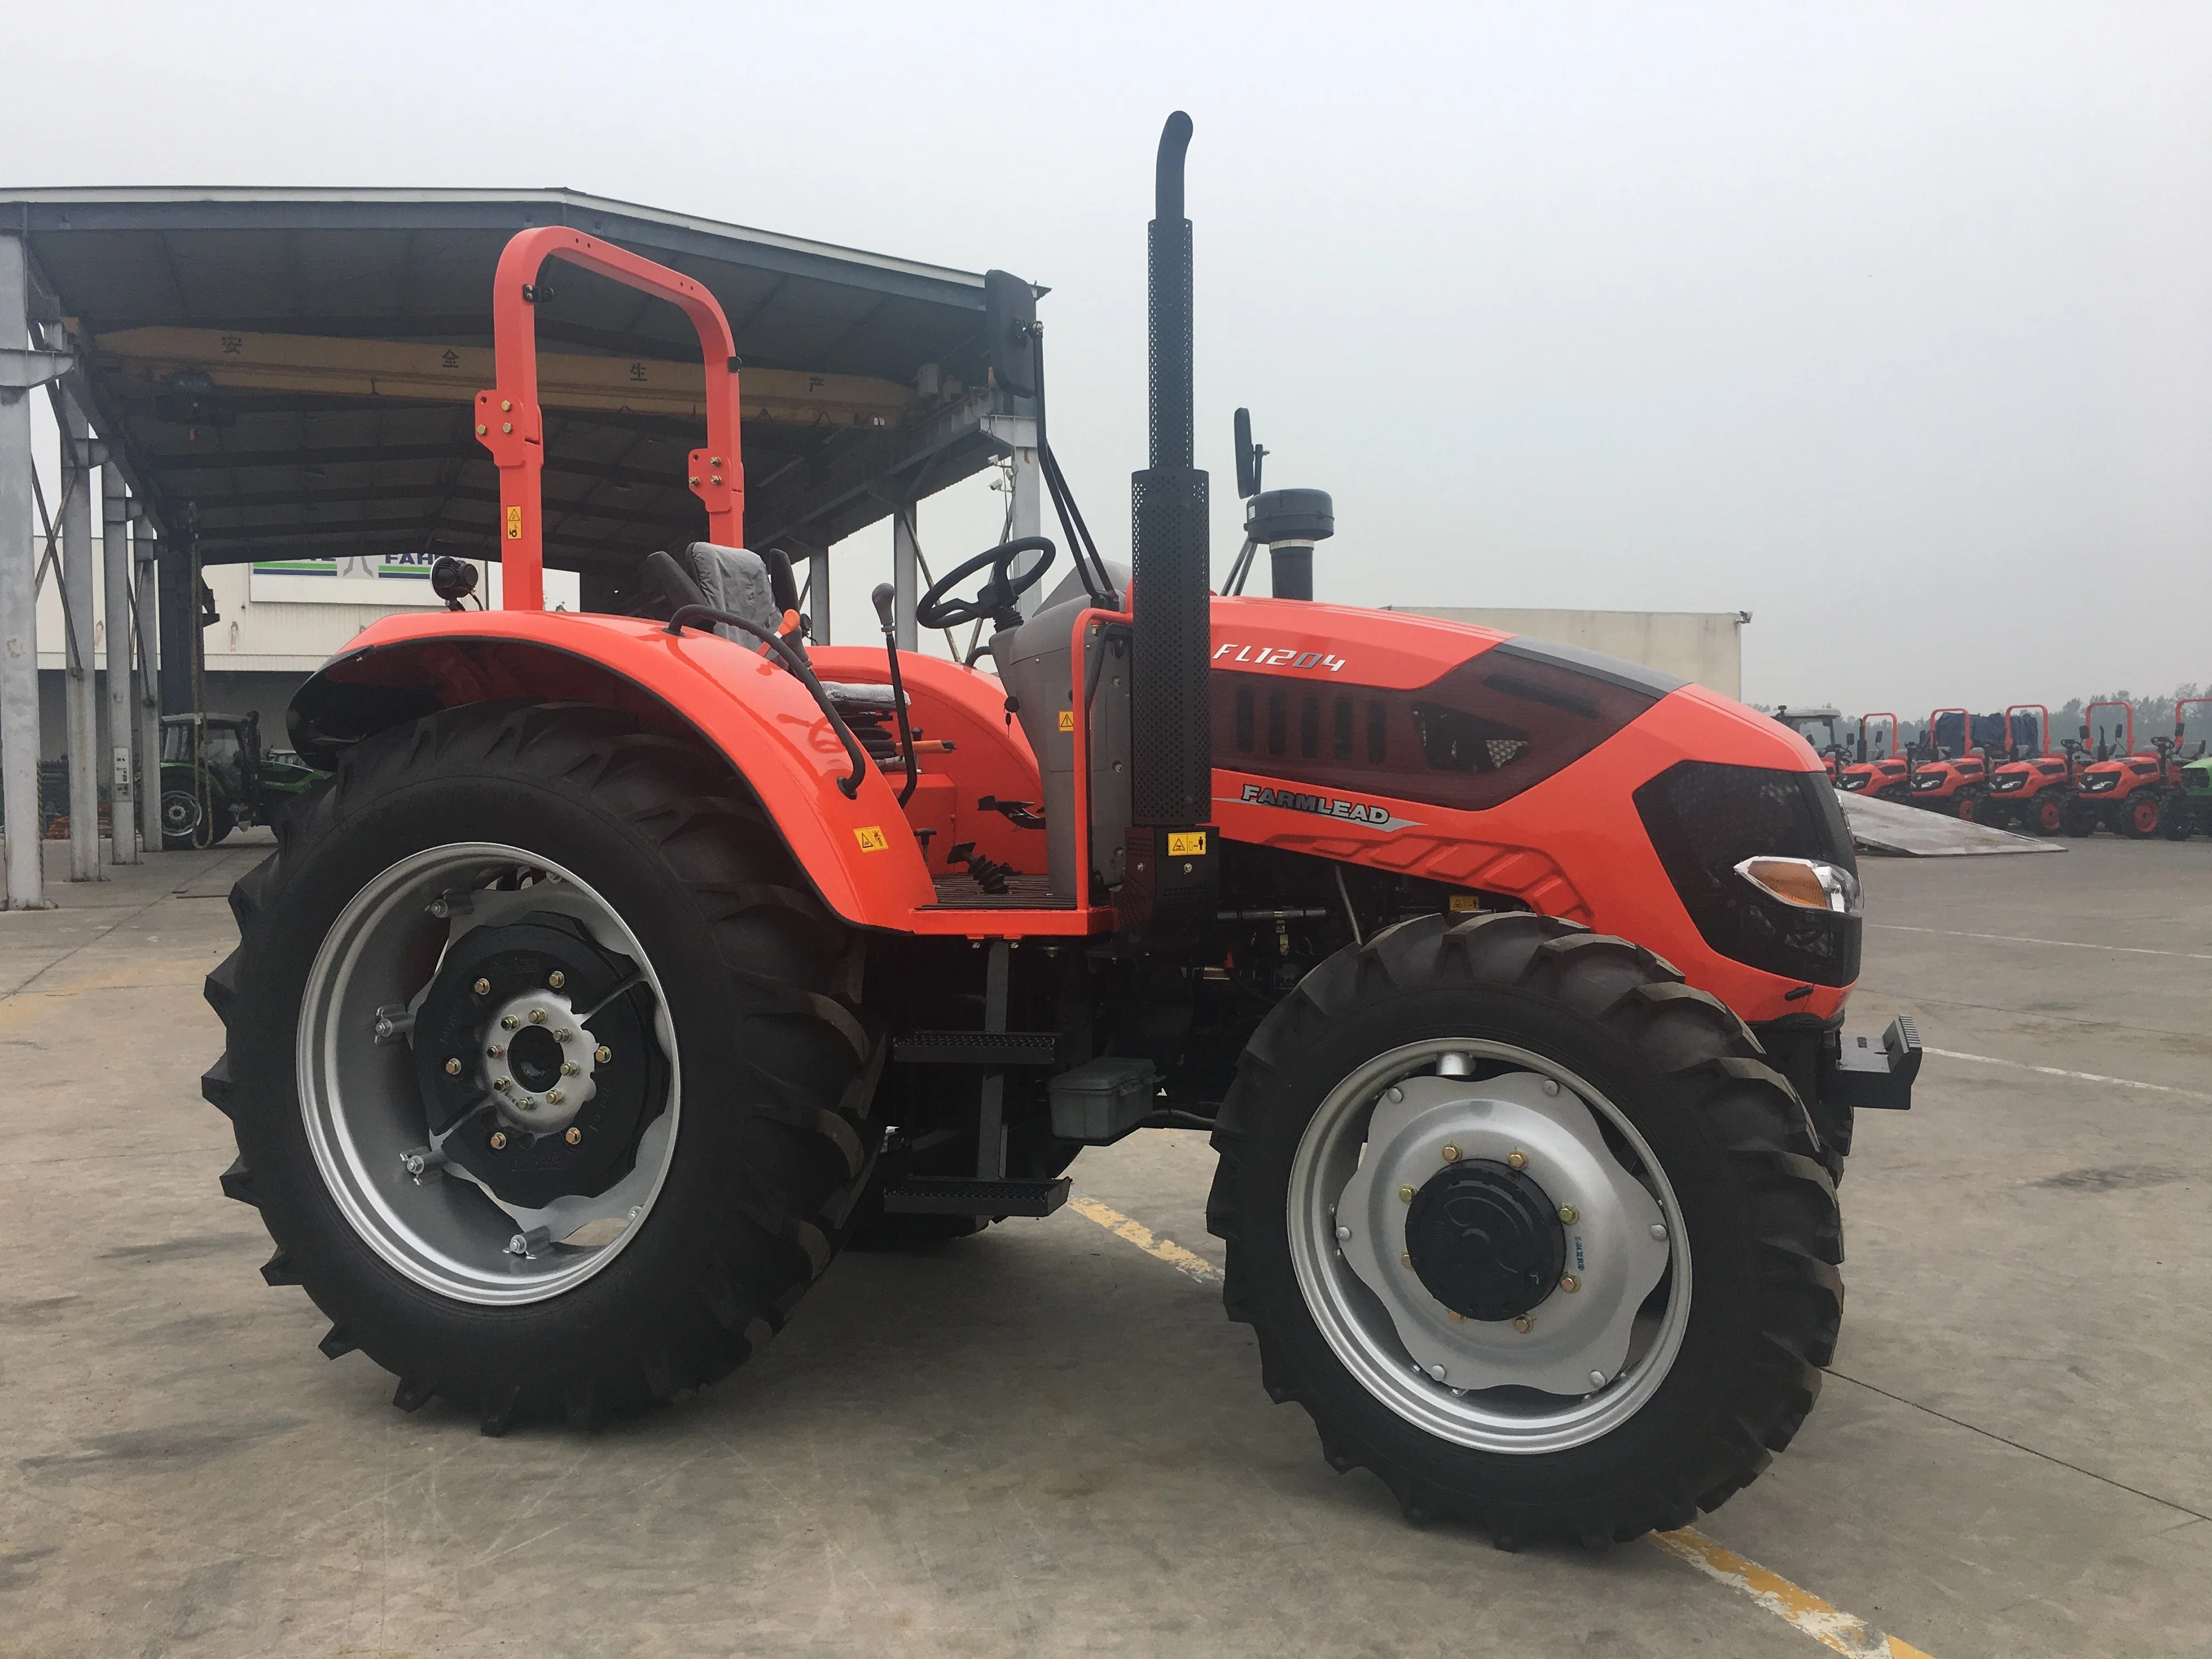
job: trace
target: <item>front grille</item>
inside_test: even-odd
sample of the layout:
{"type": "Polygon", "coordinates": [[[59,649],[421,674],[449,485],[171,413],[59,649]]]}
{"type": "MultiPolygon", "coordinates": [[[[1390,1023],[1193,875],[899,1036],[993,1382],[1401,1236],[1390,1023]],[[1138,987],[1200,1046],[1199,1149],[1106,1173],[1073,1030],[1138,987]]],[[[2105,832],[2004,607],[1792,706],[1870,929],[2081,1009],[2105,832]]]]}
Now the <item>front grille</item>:
{"type": "Polygon", "coordinates": [[[1721,955],[1768,972],[1815,984],[1844,986],[1856,981],[1860,962],[1861,926],[1859,918],[1788,905],[1763,893],[1735,871],[1744,859],[1761,854],[1820,860],[1856,874],[1851,838],[1834,793],[1821,775],[1686,760],[1637,789],[1633,799],[1661,862],[1704,940],[1721,955]]]}

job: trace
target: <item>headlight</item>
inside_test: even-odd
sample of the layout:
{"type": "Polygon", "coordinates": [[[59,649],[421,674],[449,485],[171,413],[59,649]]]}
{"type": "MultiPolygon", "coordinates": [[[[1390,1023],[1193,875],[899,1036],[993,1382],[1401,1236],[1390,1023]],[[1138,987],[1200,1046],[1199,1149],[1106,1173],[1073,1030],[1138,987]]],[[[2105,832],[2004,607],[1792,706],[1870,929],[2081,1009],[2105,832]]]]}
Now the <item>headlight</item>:
{"type": "Polygon", "coordinates": [[[1841,781],[1842,787],[1850,790],[1863,790],[1866,786],[1868,780],[1865,774],[1844,776],[1841,781]]]}
{"type": "Polygon", "coordinates": [[[1853,872],[1821,860],[1769,855],[1747,858],[1733,866],[1740,876],[1769,896],[1798,908],[1856,916],[1863,914],[1863,896],[1859,881],[1853,872]]]}
{"type": "Polygon", "coordinates": [[[1912,783],[1915,789],[1934,789],[1941,787],[1944,781],[1941,776],[1917,777],[1912,783]]]}

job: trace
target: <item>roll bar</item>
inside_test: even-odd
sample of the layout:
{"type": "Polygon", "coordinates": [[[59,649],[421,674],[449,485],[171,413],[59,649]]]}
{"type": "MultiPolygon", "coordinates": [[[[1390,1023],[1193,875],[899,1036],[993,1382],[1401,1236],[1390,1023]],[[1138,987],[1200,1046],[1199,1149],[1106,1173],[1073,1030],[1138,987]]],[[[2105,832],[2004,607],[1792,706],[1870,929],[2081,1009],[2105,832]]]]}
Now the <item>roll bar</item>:
{"type": "Polygon", "coordinates": [[[2134,753],[2132,720],[2133,710],[2131,703],[2118,700],[2105,700],[2090,703],[2083,711],[2083,722],[2085,732],[2089,726],[2095,712],[2101,708],[2118,708],[2125,713],[2125,736],[2123,746],[2111,753],[2124,755],[2134,753]]]}
{"type": "Polygon", "coordinates": [[[1889,723],[1891,740],[1888,754],[1894,756],[1899,754],[1899,726],[1897,717],[1893,713],[1884,711],[1863,714],[1859,717],[1861,762],[1870,762],[1873,757],[1867,729],[1869,722],[1886,719],[1889,723]]]}
{"type": "Polygon", "coordinates": [[[2047,707],[2040,704],[2008,705],[2005,712],[2005,746],[2008,754],[2014,747],[2013,717],[2014,714],[2033,710],[2041,715],[2041,722],[2038,728],[2036,755],[2049,754],[2053,739],[2051,730],[2051,719],[2047,707]]]}
{"type": "Polygon", "coordinates": [[[1966,708],[1945,707],[1932,710],[1928,721],[1925,741],[1934,758],[1942,758],[1936,735],[1936,720],[1942,714],[1947,713],[1959,713],[1962,718],[1961,744],[1959,758],[1963,757],[1972,750],[1972,713],[1966,708]]]}
{"type": "Polygon", "coordinates": [[[494,302],[495,386],[476,397],[476,436],[492,454],[500,471],[502,610],[543,610],[543,419],[539,403],[534,308],[551,297],[538,275],[546,259],[558,258],[680,307],[691,319],[701,342],[705,369],[706,445],[690,453],[689,485],[708,510],[708,540],[724,546],[743,546],[744,489],[740,447],[738,361],[726,317],[710,291],[675,270],[562,226],[525,229],[508,240],[496,268],[494,302]]]}

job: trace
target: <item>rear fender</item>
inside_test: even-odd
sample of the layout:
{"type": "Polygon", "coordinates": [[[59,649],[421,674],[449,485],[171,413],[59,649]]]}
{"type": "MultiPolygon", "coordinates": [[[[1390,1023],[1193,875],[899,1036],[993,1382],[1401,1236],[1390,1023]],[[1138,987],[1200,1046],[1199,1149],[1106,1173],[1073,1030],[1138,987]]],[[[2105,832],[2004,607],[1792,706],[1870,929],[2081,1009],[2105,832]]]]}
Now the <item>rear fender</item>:
{"type": "Polygon", "coordinates": [[[384,618],[314,675],[295,696],[288,719],[294,747],[313,765],[331,767],[351,744],[392,726],[451,707],[515,698],[594,703],[686,729],[726,761],[759,800],[816,892],[832,912],[857,927],[904,929],[936,894],[921,852],[884,776],[871,764],[851,800],[837,787],[851,769],[844,750],[803,684],[747,647],[698,631],[672,636],[659,625],[630,618],[553,612],[473,611],[384,618]]]}

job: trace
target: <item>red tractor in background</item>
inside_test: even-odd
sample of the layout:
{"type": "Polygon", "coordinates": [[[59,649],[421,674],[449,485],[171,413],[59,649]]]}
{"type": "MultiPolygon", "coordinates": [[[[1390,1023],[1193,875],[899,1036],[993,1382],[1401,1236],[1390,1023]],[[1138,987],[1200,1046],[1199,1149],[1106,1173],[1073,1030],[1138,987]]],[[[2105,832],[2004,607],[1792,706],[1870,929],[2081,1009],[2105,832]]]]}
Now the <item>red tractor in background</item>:
{"type": "Polygon", "coordinates": [[[2073,799],[2079,744],[2067,739],[2063,755],[2049,753],[2051,724],[2047,707],[2039,705],[2010,705],[2004,714],[2011,757],[1992,767],[1986,792],[1977,807],[1976,820],[1999,829],[2014,827],[2046,836],[2061,832],[2066,805],[2073,799]],[[2028,725],[2030,712],[2039,718],[2028,725]]]}
{"type": "Polygon", "coordinates": [[[1931,712],[1926,729],[1926,741],[1935,758],[1913,769],[1908,800],[1917,807],[1972,822],[1989,780],[1989,763],[1984,752],[1972,744],[1973,715],[1966,708],[1940,708],[1931,712]],[[1947,714],[1958,715],[1960,735],[1956,744],[1945,744],[1939,736],[1939,723],[1947,714]]]}
{"type": "Polygon", "coordinates": [[[1833,780],[1839,790],[1891,801],[1902,801],[1910,797],[1912,766],[1899,741],[1899,723],[1893,712],[1868,713],[1860,718],[1856,760],[1840,767],[1833,780]],[[1877,742],[1869,747],[1869,725],[1878,720],[1888,721],[1888,742],[1886,749],[1877,742]]]}
{"type": "Polygon", "coordinates": [[[295,747],[335,775],[284,818],[276,854],[234,889],[240,945],[206,980],[227,1044],[203,1085],[236,1138],[224,1192],[256,1206],[276,1247],[263,1276],[304,1289],[331,1322],[323,1352],[361,1351],[394,1376],[403,1409],[440,1397],[495,1435],[526,1419],[586,1426],[711,1382],[763,1349],[848,1242],[896,1249],[1060,1206],[1077,1153],[1149,1127],[1209,1125],[1219,1155],[1206,1220],[1226,1243],[1226,1311],[1253,1328],[1266,1390],[1310,1413],[1331,1464],[1373,1469],[1413,1516],[1466,1516],[1495,1537],[1606,1542],[1685,1524],[1753,1480],[1804,1422],[1838,1340],[1842,1236],[1836,1195],[1858,1107],[1905,1107],[1920,1048],[1904,1018],[1875,1040],[1844,1034],[1863,930],[1851,838],[1818,762],[1802,739],[1739,703],[1633,663],[1488,629],[1311,601],[1311,550],[1334,525],[1320,491],[1259,490],[1256,447],[1237,448],[1249,543],[1271,549],[1273,596],[1210,594],[1206,474],[1194,468],[1192,249],[1179,113],[1161,137],[1150,244],[1150,466],[1134,476],[1133,570],[1101,557],[1046,443],[1042,342],[1031,285],[994,271],[981,296],[981,372],[1036,409],[1041,462],[1065,539],[1009,542],[946,572],[915,608],[925,628],[986,622],[996,674],[890,648],[809,646],[787,566],[744,550],[738,356],[720,305],[695,280],[564,227],[530,228],[509,243],[495,276],[497,385],[477,398],[477,432],[499,467],[504,608],[465,611],[460,562],[437,580],[453,611],[376,622],[307,683],[289,713],[295,747]],[[707,439],[689,468],[708,539],[647,559],[664,617],[544,612],[533,303],[554,257],[679,305],[696,325],[707,371],[707,439]],[[1074,570],[1025,608],[1063,550],[1074,570]]]}
{"type": "Polygon", "coordinates": [[[2182,791],[2183,778],[2175,760],[2178,739],[2164,736],[2153,737],[2150,753],[2136,752],[2131,703],[2102,700],[2086,708],[2080,737],[2087,745],[2099,709],[2119,710],[2108,740],[2104,726],[2096,724],[2094,758],[2080,769],[2074,797],[2062,813],[2063,828],[2068,835],[2083,838],[2102,827],[2132,838],[2142,839],[2160,834],[2182,791]]]}

